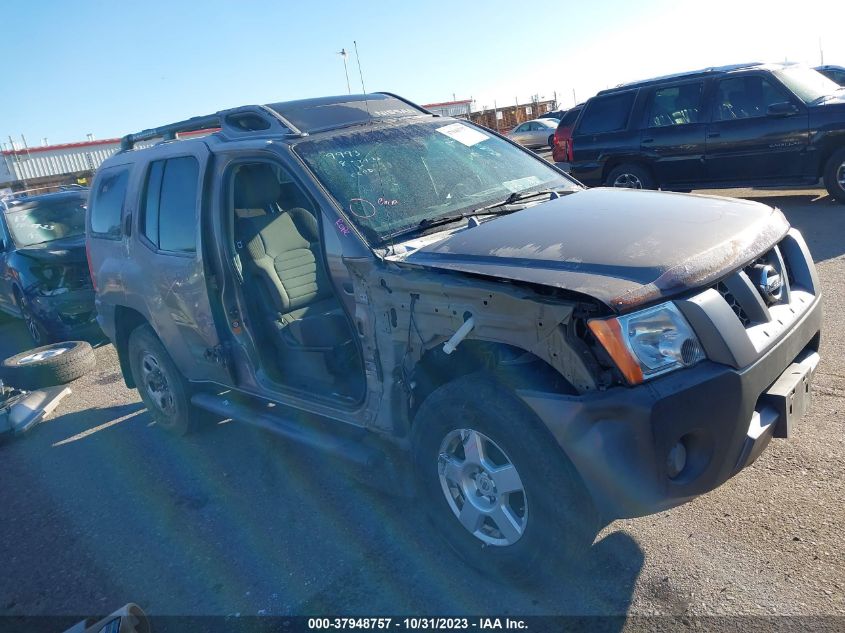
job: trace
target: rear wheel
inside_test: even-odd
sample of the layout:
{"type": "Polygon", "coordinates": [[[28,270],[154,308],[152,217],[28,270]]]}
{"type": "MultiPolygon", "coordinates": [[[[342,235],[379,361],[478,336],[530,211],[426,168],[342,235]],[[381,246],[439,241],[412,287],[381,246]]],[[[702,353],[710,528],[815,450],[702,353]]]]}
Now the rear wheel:
{"type": "Polygon", "coordinates": [[[548,138],[547,143],[549,147],[549,148],[554,149],[554,135],[550,135],[548,138]]]}
{"type": "Polygon", "coordinates": [[[845,148],[843,148],[833,154],[828,161],[825,168],[824,177],[824,183],[827,190],[831,197],[841,203],[845,203],[845,148]]]}
{"type": "Polygon", "coordinates": [[[606,180],[606,186],[621,188],[644,189],[655,189],[655,183],[651,174],[645,167],[635,164],[623,164],[614,168],[609,174],[606,180]]]}
{"type": "Polygon", "coordinates": [[[178,369],[154,332],[149,325],[141,325],[129,335],[128,349],[131,372],[140,395],[150,414],[161,428],[176,435],[184,435],[194,430],[198,414],[190,402],[190,385],[178,369]]]}
{"type": "Polygon", "coordinates": [[[600,526],[598,515],[576,472],[556,442],[526,406],[490,378],[480,374],[460,378],[439,388],[424,401],[414,422],[413,441],[416,472],[432,524],[458,556],[481,571],[516,579],[541,578],[547,569],[559,574],[575,563],[588,549],[600,526]]]}

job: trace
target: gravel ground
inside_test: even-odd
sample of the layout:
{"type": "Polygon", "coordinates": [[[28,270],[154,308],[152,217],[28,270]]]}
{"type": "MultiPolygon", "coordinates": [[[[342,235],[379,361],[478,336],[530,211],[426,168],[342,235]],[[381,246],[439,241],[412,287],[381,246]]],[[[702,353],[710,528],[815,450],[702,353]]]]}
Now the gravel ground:
{"type": "MultiPolygon", "coordinates": [[[[354,484],[342,468],[313,453],[285,445],[243,424],[228,423],[176,442],[154,428],[136,393],[123,387],[112,346],[97,348],[98,368],[72,385],[73,392],[50,418],[27,437],[1,445],[0,615],[89,614],[106,612],[132,600],[153,614],[283,615],[288,614],[505,614],[845,615],[844,493],[845,323],[845,210],[817,192],[732,190],[729,195],[758,198],[780,206],[807,239],[816,260],[825,293],[825,332],[812,409],[790,441],[776,440],[753,466],[710,494],[680,508],[649,517],[612,523],[598,537],[588,569],[576,577],[561,578],[557,585],[531,591],[498,584],[462,567],[428,534],[421,513],[412,502],[394,499],[354,484]]],[[[0,353],[8,355],[26,347],[24,328],[12,323],[0,326],[0,353]]]]}

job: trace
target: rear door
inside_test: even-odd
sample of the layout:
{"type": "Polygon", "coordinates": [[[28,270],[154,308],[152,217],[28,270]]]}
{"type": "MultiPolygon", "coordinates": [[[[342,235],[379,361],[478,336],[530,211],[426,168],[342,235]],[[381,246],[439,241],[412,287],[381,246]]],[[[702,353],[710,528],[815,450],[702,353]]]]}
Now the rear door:
{"type": "Polygon", "coordinates": [[[158,335],[182,372],[191,380],[204,380],[230,384],[229,375],[218,352],[220,343],[210,304],[204,266],[201,220],[210,154],[204,143],[196,142],[169,155],[151,159],[145,166],[134,221],[135,238],[128,241],[128,254],[126,288],[135,294],[134,300],[145,302],[147,313],[158,335]]]}
{"type": "Polygon", "coordinates": [[[694,81],[654,87],[646,99],[643,127],[640,144],[642,155],[650,161],[659,185],[671,184],[699,182],[705,180],[705,142],[706,124],[703,119],[703,81],[694,81]]]}
{"type": "Polygon", "coordinates": [[[636,89],[623,92],[595,97],[588,101],[579,119],[572,138],[573,150],[572,175],[589,185],[603,184],[603,169],[608,159],[617,156],[639,155],[639,124],[635,125],[633,133],[628,130],[633,106],[637,93],[636,89]]]}
{"type": "Polygon", "coordinates": [[[716,82],[711,108],[711,121],[708,127],[706,143],[706,169],[709,180],[719,182],[740,182],[774,180],[798,177],[805,171],[806,150],[809,142],[808,114],[806,106],[772,76],[761,71],[725,77],[716,82]],[[790,114],[769,114],[770,105],[792,103],[794,112],[790,114]]]}

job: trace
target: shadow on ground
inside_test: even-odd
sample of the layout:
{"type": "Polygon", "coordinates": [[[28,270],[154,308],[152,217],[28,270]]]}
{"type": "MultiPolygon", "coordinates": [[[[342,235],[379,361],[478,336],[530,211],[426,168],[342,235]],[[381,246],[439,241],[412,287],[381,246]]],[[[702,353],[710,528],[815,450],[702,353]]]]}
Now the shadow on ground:
{"type": "Polygon", "coordinates": [[[50,420],[24,441],[0,448],[4,481],[19,484],[0,487],[0,505],[6,518],[0,537],[0,558],[6,567],[0,579],[0,615],[103,614],[129,601],[136,602],[153,615],[310,615],[326,613],[369,616],[381,614],[465,615],[626,614],[643,560],[642,550],[628,534],[616,531],[596,544],[584,571],[562,570],[557,580],[532,589],[509,586],[468,569],[436,538],[417,503],[384,495],[357,484],[344,467],[320,455],[278,441],[268,433],[237,423],[220,423],[186,439],[171,438],[155,427],[140,403],[70,413],[50,420]]]}

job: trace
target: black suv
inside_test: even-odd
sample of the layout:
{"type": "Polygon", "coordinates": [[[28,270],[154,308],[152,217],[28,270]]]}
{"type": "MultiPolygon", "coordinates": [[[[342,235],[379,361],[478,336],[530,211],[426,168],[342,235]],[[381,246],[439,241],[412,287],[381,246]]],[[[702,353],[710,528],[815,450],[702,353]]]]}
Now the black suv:
{"type": "Polygon", "coordinates": [[[619,86],[600,93],[588,101],[574,129],[571,174],[587,185],[676,190],[769,185],[814,185],[822,177],[829,194],[841,202],[845,202],[845,92],[836,84],[811,68],[789,64],[748,64],[714,68],[619,86]]]}
{"type": "Polygon", "coordinates": [[[88,190],[80,187],[52,193],[34,192],[20,192],[0,200],[0,311],[23,318],[34,343],[40,345],[53,341],[80,338],[96,338],[99,333],[94,310],[94,293],[86,261],[85,240],[85,218],[88,190]]]}
{"type": "Polygon", "coordinates": [[[554,166],[497,134],[468,122],[439,117],[390,94],[367,94],[248,106],[125,137],[124,150],[104,162],[93,183],[87,226],[99,321],[115,345],[127,385],[136,386],[158,426],[180,434],[193,428],[201,410],[255,424],[355,463],[379,482],[413,481],[437,528],[463,557],[476,566],[524,576],[546,566],[563,574],[559,556],[589,545],[603,521],[664,510],[713,489],[751,463],[774,436],[786,437],[807,406],[818,356],[822,294],[806,244],[778,210],[750,201],[617,189],[586,190],[554,166]],[[205,138],[174,140],[177,132],[220,127],[205,138]],[[166,140],[141,150],[132,145],[158,136],[166,140]]]}

